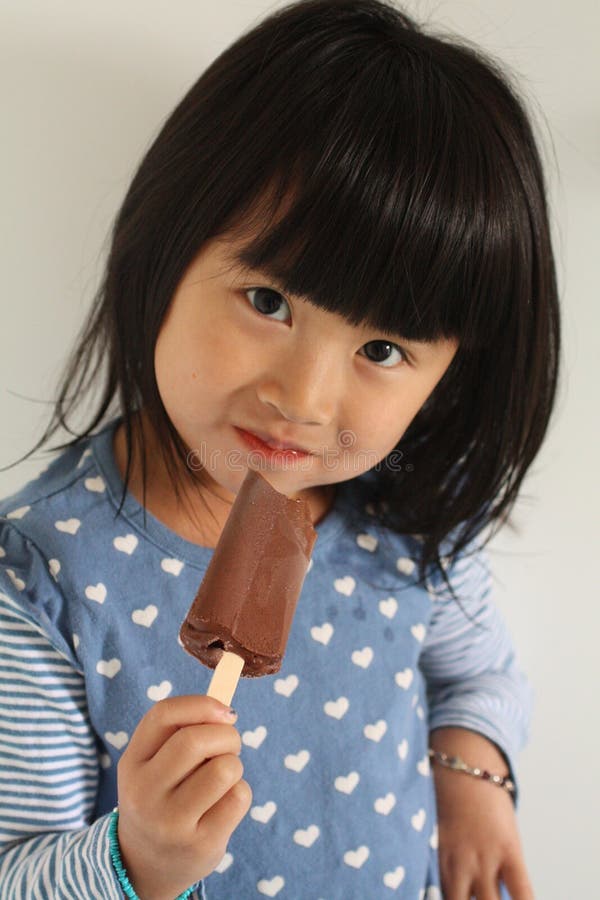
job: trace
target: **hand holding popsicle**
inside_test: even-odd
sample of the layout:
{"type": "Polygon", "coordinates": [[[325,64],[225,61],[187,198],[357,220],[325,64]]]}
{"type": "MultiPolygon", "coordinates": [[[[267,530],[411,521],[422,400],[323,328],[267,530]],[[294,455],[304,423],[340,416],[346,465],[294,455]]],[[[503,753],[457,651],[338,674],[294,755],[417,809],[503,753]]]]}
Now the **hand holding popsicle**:
{"type": "Polygon", "coordinates": [[[145,900],[170,900],[212,871],[222,858],[231,834],[249,810],[252,798],[251,787],[242,779],[241,742],[239,732],[232,726],[236,716],[214,699],[194,695],[169,698],[156,703],[141,720],[118,764],[118,786],[119,808],[118,836],[122,859],[135,892],[145,900]]]}
{"type": "Polygon", "coordinates": [[[257,471],[249,470],[238,493],[195,599],[180,630],[181,642],[187,651],[206,665],[216,670],[207,693],[226,704],[230,703],[240,675],[251,677],[275,673],[280,669],[297,602],[317,535],[313,527],[307,502],[301,499],[293,500],[276,490],[257,471]]]}

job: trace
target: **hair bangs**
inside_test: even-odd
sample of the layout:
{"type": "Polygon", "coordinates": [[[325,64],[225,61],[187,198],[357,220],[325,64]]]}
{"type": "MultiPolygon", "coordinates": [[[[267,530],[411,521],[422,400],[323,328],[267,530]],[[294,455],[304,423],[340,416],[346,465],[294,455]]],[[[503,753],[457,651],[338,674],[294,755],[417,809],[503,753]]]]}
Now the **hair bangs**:
{"type": "MultiPolygon", "coordinates": [[[[244,266],[270,275],[285,294],[300,296],[328,311],[340,314],[349,322],[421,342],[456,337],[465,348],[485,347],[505,324],[515,288],[510,274],[522,270],[529,223],[520,184],[510,184],[510,171],[514,167],[504,144],[474,96],[452,83],[452,53],[444,66],[430,64],[426,36],[404,32],[405,48],[387,44],[374,56],[364,38],[351,48],[356,67],[343,80],[335,68],[343,62],[329,60],[330,80],[345,84],[345,93],[332,104],[330,95],[307,89],[291,98],[286,94],[275,114],[285,137],[274,156],[256,159],[256,170],[269,173],[237,212],[228,232],[248,239],[237,256],[244,266]],[[417,40],[421,45],[418,55],[410,45],[417,40]]],[[[250,133],[248,143],[257,145],[250,133]]]]}

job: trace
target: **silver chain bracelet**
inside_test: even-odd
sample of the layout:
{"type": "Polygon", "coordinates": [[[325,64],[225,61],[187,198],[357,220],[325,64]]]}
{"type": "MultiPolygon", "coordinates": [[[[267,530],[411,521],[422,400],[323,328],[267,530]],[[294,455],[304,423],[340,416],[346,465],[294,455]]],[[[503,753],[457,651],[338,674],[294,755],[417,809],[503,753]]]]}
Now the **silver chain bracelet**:
{"type": "Polygon", "coordinates": [[[451,756],[440,751],[428,750],[430,760],[453,770],[474,776],[490,782],[506,790],[511,796],[515,794],[515,786],[513,781],[508,777],[493,774],[486,770],[470,766],[457,756],[451,756]]]}

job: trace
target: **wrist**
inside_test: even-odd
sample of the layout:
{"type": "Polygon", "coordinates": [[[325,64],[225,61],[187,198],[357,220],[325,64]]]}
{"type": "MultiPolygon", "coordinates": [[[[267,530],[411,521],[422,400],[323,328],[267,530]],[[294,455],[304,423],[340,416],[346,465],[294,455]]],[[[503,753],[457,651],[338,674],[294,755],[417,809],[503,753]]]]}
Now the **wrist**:
{"type": "Polygon", "coordinates": [[[502,751],[492,742],[478,733],[455,727],[448,727],[431,730],[430,737],[429,760],[433,770],[436,794],[443,806],[448,799],[453,803],[457,796],[464,796],[464,791],[479,790],[476,783],[487,781],[491,786],[501,788],[501,793],[507,794],[516,805],[516,788],[510,767],[502,751]]]}
{"type": "Polygon", "coordinates": [[[119,812],[116,806],[111,813],[108,833],[109,841],[109,850],[114,871],[124,895],[131,900],[173,900],[173,896],[177,893],[175,900],[188,900],[194,888],[190,887],[180,893],[162,888],[153,873],[148,873],[147,885],[144,879],[136,878],[134,887],[125,866],[121,853],[118,832],[119,812]]]}

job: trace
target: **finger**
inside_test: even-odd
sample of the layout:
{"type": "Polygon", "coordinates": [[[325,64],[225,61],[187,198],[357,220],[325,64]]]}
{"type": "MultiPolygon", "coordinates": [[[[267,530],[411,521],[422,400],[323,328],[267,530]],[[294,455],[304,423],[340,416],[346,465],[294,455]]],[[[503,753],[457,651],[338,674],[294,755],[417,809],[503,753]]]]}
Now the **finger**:
{"type": "Polygon", "coordinates": [[[238,731],[232,725],[218,724],[204,724],[200,725],[191,725],[178,729],[146,764],[144,776],[151,783],[161,783],[165,790],[173,790],[191,774],[208,760],[224,754],[239,756],[241,752],[241,739],[238,731]]]}
{"type": "Polygon", "coordinates": [[[199,819],[214,806],[241,780],[243,773],[243,765],[238,756],[227,754],[211,759],[179,785],[169,796],[167,800],[169,812],[176,820],[185,821],[195,826],[199,819]]]}
{"type": "Polygon", "coordinates": [[[516,858],[504,864],[501,871],[502,879],[509,893],[512,900],[535,900],[534,893],[525,865],[522,858],[516,858]]]}
{"type": "Polygon", "coordinates": [[[147,762],[179,728],[195,724],[227,722],[231,724],[236,718],[228,712],[228,708],[215,699],[200,695],[186,695],[157,701],[139,723],[123,755],[131,763],[147,762]]]}
{"type": "Polygon", "coordinates": [[[207,840],[215,841],[217,847],[225,848],[230,836],[250,809],[252,801],[252,792],[248,782],[240,780],[216,803],[203,815],[197,826],[197,838],[204,843],[207,840]]]}
{"type": "Polygon", "coordinates": [[[441,867],[442,895],[445,900],[471,900],[472,894],[471,889],[472,881],[469,875],[462,869],[450,863],[441,867]]]}

